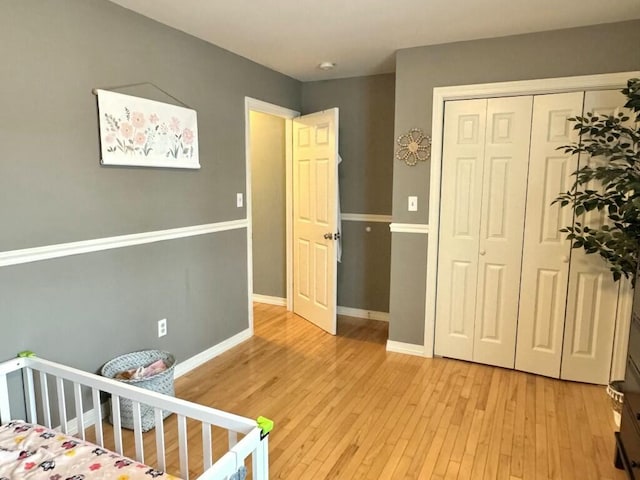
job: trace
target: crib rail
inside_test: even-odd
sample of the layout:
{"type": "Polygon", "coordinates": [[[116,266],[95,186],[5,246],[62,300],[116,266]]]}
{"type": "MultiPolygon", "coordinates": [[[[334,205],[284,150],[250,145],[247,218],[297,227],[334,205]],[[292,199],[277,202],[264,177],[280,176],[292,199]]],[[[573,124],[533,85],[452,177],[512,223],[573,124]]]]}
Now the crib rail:
{"type": "Polygon", "coordinates": [[[95,435],[95,443],[101,447],[105,447],[105,441],[102,420],[109,413],[102,403],[102,393],[110,394],[115,451],[124,456],[123,432],[120,417],[120,398],[131,400],[133,405],[135,460],[145,463],[141,410],[143,405],[154,408],[157,469],[166,470],[166,450],[164,430],[164,410],[176,414],[178,434],[178,452],[181,478],[189,480],[189,469],[187,419],[199,421],[202,431],[202,474],[199,480],[226,479],[242,467],[249,456],[252,460],[252,477],[257,480],[268,479],[268,437],[262,438],[261,431],[255,421],[233,414],[140,388],[36,357],[12,359],[0,364],[0,422],[5,423],[19,418],[14,418],[9,396],[8,377],[13,372],[22,372],[27,421],[35,423],[39,421],[49,428],[56,428],[67,434],[74,434],[85,441],[85,430],[93,424],[95,435]],[[228,431],[228,451],[214,462],[213,455],[212,427],[219,427],[228,431]],[[64,383],[71,384],[75,414],[75,425],[69,426],[68,402],[64,383]],[[50,389],[54,389],[59,425],[54,426],[50,389]],[[90,398],[93,405],[93,415],[87,419],[84,398],[90,398]],[[82,391],[86,389],[90,389],[90,395],[84,395],[82,391]],[[36,378],[39,385],[36,389],[36,378]]]}

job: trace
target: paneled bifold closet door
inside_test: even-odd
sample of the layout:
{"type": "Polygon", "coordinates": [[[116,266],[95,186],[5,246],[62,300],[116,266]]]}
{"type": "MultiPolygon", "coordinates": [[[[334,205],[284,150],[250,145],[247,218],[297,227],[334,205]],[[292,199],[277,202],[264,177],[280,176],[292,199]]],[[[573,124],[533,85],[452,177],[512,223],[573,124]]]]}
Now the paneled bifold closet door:
{"type": "MultiPolygon", "coordinates": [[[[620,287],[620,282],[614,282],[608,266],[599,255],[588,255],[581,249],[573,249],[571,256],[565,325],[564,344],[560,376],[565,379],[606,384],[609,380],[617,306],[620,287]]],[[[584,113],[590,112],[601,115],[611,115],[625,103],[625,98],[620,91],[592,91],[585,93],[584,104],[584,113]]],[[[575,220],[581,223],[596,228],[602,226],[605,220],[604,212],[588,212],[575,220]]],[[[586,158],[582,155],[579,160],[579,166],[603,162],[598,157],[586,158]]],[[[587,187],[596,190],[601,187],[594,182],[587,187]]]]}
{"type": "Polygon", "coordinates": [[[443,213],[440,234],[441,253],[439,258],[436,336],[436,354],[450,357],[513,368],[517,319],[523,230],[532,103],[532,96],[448,102],[446,106],[444,137],[442,197],[451,200],[442,204],[443,213]]]}
{"type": "Polygon", "coordinates": [[[554,377],[559,377],[562,350],[571,245],[559,228],[572,224],[573,219],[572,210],[552,203],[559,193],[567,191],[571,184],[571,174],[576,170],[577,158],[566,154],[556,148],[579,140],[577,131],[571,128],[568,118],[582,114],[584,92],[535,96],[534,100],[526,213],[516,354],[516,369],[554,377]]]}
{"type": "MultiPolygon", "coordinates": [[[[620,284],[613,281],[608,267],[599,255],[586,255],[582,249],[573,249],[561,229],[574,223],[573,210],[552,203],[559,194],[570,189],[577,166],[602,160],[565,154],[559,147],[579,141],[578,133],[568,119],[587,112],[609,115],[625,103],[620,91],[593,91],[518,97],[453,101],[446,103],[444,123],[439,255],[437,283],[435,353],[444,356],[521,370],[557,378],[603,384],[609,383],[617,312],[621,296],[620,284]]],[[[592,227],[602,226],[604,213],[590,212],[574,220],[592,227]]]]}

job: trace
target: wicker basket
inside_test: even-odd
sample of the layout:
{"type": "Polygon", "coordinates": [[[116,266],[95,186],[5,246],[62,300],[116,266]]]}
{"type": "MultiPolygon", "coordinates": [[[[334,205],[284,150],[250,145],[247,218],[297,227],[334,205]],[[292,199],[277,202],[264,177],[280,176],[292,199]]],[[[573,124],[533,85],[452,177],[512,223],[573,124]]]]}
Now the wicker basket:
{"type": "Polygon", "coordinates": [[[620,427],[622,410],[624,397],[624,382],[620,381],[615,381],[610,383],[607,387],[607,393],[610,398],[613,411],[614,422],[618,428],[620,427]]]}
{"type": "MultiPolygon", "coordinates": [[[[124,371],[148,365],[160,359],[164,361],[167,366],[166,370],[150,377],[134,380],[117,380],[129,384],[167,395],[174,396],[174,378],[175,358],[170,353],[158,350],[147,350],[125,354],[115,358],[106,363],[101,370],[101,376],[114,379],[117,374],[124,371]]],[[[131,400],[120,398],[120,414],[122,427],[133,430],[134,426],[133,419],[133,404],[131,400]]],[[[154,407],[140,404],[142,431],[147,432],[155,427],[154,407]]],[[[170,416],[170,411],[164,411],[163,418],[170,416]]],[[[113,425],[113,420],[110,414],[109,420],[113,425]]]]}

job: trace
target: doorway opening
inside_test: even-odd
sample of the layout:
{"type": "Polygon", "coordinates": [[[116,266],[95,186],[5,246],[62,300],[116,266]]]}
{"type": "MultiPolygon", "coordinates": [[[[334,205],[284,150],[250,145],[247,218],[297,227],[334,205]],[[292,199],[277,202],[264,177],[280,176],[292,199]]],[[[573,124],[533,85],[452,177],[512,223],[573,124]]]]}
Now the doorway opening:
{"type": "Polygon", "coordinates": [[[336,108],[301,116],[297,112],[246,97],[245,108],[246,134],[246,187],[249,313],[250,327],[253,328],[252,306],[254,300],[282,305],[335,336],[337,328],[337,254],[339,243],[337,191],[338,139],[338,109],[336,108]]]}
{"type": "Polygon", "coordinates": [[[253,331],[253,308],[254,296],[256,301],[286,306],[288,311],[293,309],[292,296],[292,274],[293,264],[291,243],[292,183],[290,164],[292,160],[292,119],[300,116],[299,112],[255,99],[245,97],[245,108],[246,197],[247,231],[248,304],[249,325],[253,331]],[[257,227],[259,247],[263,241],[268,241],[265,256],[271,251],[279,252],[280,260],[271,258],[270,262],[262,255],[262,251],[257,255],[258,277],[254,283],[254,227],[257,227]],[[278,277],[284,281],[284,290],[280,284],[274,289],[262,290],[261,282],[266,281],[267,275],[265,268],[275,268],[279,270],[278,277]],[[261,184],[256,191],[259,201],[267,201],[266,206],[261,203],[258,212],[261,216],[254,226],[254,168],[258,169],[256,181],[261,184]],[[282,247],[276,240],[281,242],[284,237],[284,265],[282,266],[282,247]],[[277,179],[277,184],[271,188],[268,181],[277,179]],[[255,148],[263,145],[264,140],[268,142],[265,148],[255,148]],[[262,291],[255,291],[255,282],[262,291]],[[281,230],[275,233],[275,226],[281,230]],[[269,208],[277,211],[270,212],[269,208]]]}

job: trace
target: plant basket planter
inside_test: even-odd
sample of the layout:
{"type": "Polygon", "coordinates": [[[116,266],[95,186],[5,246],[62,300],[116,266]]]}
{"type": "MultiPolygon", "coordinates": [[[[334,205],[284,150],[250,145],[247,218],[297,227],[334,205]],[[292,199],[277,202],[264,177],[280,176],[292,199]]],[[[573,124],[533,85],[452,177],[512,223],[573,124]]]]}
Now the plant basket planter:
{"type": "MultiPolygon", "coordinates": [[[[118,373],[148,365],[158,360],[162,359],[168,368],[164,371],[150,377],[139,379],[117,379],[118,381],[156,392],[175,397],[174,380],[175,357],[170,353],[158,350],[145,350],[143,351],[129,353],[115,358],[106,363],[101,370],[101,376],[114,379],[118,373]]],[[[133,401],[125,399],[120,399],[120,414],[122,428],[134,430],[133,413],[133,401]]],[[[155,420],[154,409],[146,405],[140,404],[142,432],[147,432],[155,427],[155,420]]],[[[167,418],[171,413],[166,410],[163,414],[163,418],[167,418]]],[[[113,424],[112,414],[109,414],[109,422],[113,424]]]]}
{"type": "Polygon", "coordinates": [[[607,393],[611,400],[613,411],[614,422],[618,428],[620,427],[624,396],[624,381],[615,381],[610,383],[607,387],[607,393]]]}

